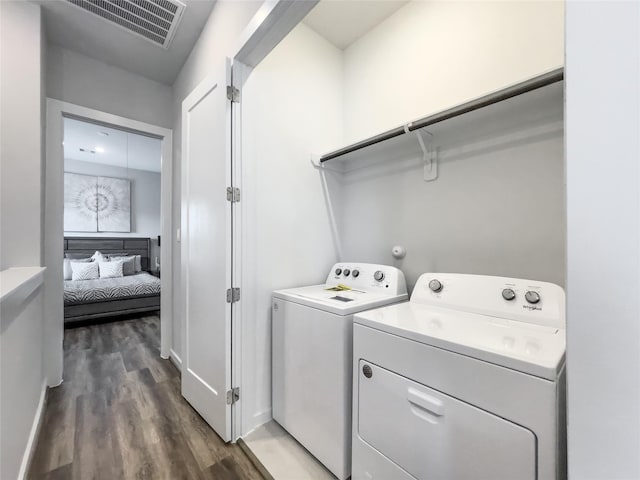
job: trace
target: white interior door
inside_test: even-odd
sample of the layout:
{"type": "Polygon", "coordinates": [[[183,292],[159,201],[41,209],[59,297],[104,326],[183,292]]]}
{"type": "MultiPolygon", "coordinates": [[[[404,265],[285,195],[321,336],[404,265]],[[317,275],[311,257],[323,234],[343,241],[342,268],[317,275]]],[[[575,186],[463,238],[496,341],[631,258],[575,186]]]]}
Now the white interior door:
{"type": "Polygon", "coordinates": [[[206,79],[182,102],[182,205],[181,248],[184,325],[184,350],[182,370],[182,394],[225,442],[231,440],[231,407],[227,402],[227,393],[231,388],[231,304],[227,302],[226,292],[231,286],[231,203],[227,201],[226,189],[231,183],[231,103],[227,98],[226,87],[231,84],[230,61],[214,74],[206,79]]]}

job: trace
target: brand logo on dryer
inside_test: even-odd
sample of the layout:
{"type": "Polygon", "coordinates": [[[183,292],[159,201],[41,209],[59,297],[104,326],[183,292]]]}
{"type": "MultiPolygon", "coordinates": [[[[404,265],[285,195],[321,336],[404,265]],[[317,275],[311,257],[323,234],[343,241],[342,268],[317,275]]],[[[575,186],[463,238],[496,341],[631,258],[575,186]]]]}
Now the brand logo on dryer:
{"type": "Polygon", "coordinates": [[[541,306],[531,305],[522,305],[523,309],[525,309],[531,311],[541,311],[542,309],[542,307],[541,306]]]}

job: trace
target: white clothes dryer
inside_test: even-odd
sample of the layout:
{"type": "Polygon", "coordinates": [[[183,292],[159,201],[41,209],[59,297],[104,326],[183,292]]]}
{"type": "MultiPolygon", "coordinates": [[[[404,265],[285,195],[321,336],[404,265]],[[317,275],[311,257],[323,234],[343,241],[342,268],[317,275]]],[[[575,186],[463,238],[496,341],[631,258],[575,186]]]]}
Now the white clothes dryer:
{"type": "Polygon", "coordinates": [[[544,282],[487,276],[426,273],[419,278],[409,302],[357,314],[354,319],[353,468],[353,480],[554,480],[566,477],[565,376],[565,293],[559,286],[544,282]]]}
{"type": "Polygon", "coordinates": [[[389,266],[359,263],[340,263],[333,266],[324,284],[277,291],[273,293],[272,308],[272,357],[273,417],[282,426],[339,479],[347,479],[351,473],[351,424],[353,353],[352,346],[353,314],[374,308],[408,300],[404,275],[400,270],[389,266]],[[349,290],[327,290],[340,284],[348,286],[349,290]]]}

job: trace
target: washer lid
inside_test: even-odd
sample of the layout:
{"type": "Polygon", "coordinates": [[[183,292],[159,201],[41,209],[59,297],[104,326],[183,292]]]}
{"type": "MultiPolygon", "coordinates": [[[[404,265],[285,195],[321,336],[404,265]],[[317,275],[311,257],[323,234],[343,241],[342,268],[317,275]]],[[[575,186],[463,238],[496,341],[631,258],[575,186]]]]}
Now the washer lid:
{"type": "Polygon", "coordinates": [[[387,295],[376,292],[367,292],[355,289],[351,290],[338,291],[328,290],[326,289],[335,286],[325,284],[275,291],[272,297],[290,301],[339,315],[349,315],[366,310],[407,300],[409,296],[405,293],[396,295],[387,295]]]}
{"type": "Polygon", "coordinates": [[[527,323],[485,315],[476,314],[420,304],[413,302],[408,302],[357,314],[353,322],[406,338],[550,380],[556,380],[564,363],[566,339],[565,330],[561,328],[527,323]]]}

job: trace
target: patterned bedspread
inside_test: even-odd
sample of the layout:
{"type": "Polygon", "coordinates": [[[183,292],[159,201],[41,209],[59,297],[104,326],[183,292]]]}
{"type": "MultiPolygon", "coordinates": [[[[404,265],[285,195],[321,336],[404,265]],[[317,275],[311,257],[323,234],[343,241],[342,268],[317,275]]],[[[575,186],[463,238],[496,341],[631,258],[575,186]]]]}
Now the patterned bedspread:
{"type": "Polygon", "coordinates": [[[159,294],[161,282],[159,278],[144,272],[138,274],[116,278],[109,278],[93,280],[73,281],[64,281],[64,304],[66,305],[99,301],[111,299],[132,297],[137,296],[159,294]]]}

